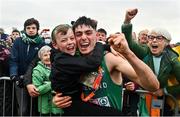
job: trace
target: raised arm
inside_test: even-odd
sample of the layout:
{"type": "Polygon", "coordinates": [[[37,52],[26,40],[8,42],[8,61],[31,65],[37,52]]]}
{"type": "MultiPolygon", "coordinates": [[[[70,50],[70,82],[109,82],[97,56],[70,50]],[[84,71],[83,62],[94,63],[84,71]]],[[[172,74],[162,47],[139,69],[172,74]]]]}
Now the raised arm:
{"type": "Polygon", "coordinates": [[[138,11],[137,9],[129,9],[126,11],[124,23],[121,28],[122,29],[122,33],[124,33],[127,40],[129,46],[132,51],[141,59],[142,59],[148,54],[149,50],[149,49],[146,45],[140,44],[139,44],[132,39],[132,27],[131,20],[137,15],[138,11]]]}
{"type": "Polygon", "coordinates": [[[124,74],[131,80],[137,83],[141,86],[147,90],[152,91],[156,91],[159,87],[159,83],[156,77],[151,69],[142,61],[136,57],[136,55],[129,49],[128,44],[125,38],[124,34],[113,34],[115,35],[111,35],[110,42],[114,49],[123,55],[127,60],[128,61],[122,60],[124,59],[119,60],[117,59],[115,64],[116,66],[115,68],[124,74]]]}

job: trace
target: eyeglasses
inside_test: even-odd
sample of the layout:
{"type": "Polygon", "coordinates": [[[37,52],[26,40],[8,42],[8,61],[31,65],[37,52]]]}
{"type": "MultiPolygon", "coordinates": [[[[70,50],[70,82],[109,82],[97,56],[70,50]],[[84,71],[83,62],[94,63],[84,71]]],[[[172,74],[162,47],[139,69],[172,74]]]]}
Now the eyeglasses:
{"type": "Polygon", "coordinates": [[[152,41],[156,38],[157,41],[161,41],[166,38],[163,37],[165,36],[158,36],[148,35],[148,40],[151,41],[152,41]]]}

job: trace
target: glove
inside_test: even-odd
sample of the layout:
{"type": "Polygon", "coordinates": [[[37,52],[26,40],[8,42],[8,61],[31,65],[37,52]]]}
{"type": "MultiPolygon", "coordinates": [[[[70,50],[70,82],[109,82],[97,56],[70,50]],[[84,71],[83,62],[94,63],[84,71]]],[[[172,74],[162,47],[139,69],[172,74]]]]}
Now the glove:
{"type": "Polygon", "coordinates": [[[15,83],[16,83],[16,84],[19,88],[23,88],[24,86],[23,79],[24,81],[24,76],[22,75],[20,76],[19,76],[15,83]]]}

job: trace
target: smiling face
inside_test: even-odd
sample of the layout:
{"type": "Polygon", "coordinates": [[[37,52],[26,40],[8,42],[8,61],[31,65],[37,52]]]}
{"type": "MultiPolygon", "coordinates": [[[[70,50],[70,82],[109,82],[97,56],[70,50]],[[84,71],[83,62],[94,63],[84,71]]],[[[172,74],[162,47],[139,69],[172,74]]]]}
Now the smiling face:
{"type": "Polygon", "coordinates": [[[50,65],[51,64],[50,59],[50,53],[51,55],[50,51],[45,51],[47,52],[42,53],[41,61],[46,65],[50,65]]]}
{"type": "Polygon", "coordinates": [[[46,65],[50,65],[51,64],[50,60],[50,56],[51,52],[50,53],[51,48],[48,46],[46,45],[42,47],[38,52],[38,57],[42,60],[40,61],[46,65]]]}
{"type": "Polygon", "coordinates": [[[91,53],[95,46],[97,39],[96,32],[91,26],[83,25],[85,24],[81,25],[80,25],[75,28],[75,35],[77,43],[77,45],[81,54],[86,55],[91,53]]]}
{"type": "Polygon", "coordinates": [[[155,32],[151,32],[148,36],[148,45],[151,51],[151,53],[155,56],[157,56],[161,55],[161,54],[166,46],[167,46],[168,42],[166,39],[164,39],[166,38],[161,35],[159,35],[155,32]]]}
{"type": "Polygon", "coordinates": [[[61,32],[57,33],[55,37],[56,39],[56,40],[53,44],[54,48],[55,48],[61,51],[62,52],[63,52],[67,53],[71,55],[75,55],[76,49],[76,41],[74,35],[74,34],[71,28],[70,28],[66,31],[68,32],[61,32]]]}

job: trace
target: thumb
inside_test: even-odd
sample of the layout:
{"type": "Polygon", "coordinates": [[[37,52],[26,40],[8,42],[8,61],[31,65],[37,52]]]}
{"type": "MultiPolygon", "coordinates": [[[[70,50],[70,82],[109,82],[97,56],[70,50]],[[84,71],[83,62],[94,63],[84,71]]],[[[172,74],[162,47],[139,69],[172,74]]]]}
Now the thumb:
{"type": "Polygon", "coordinates": [[[118,52],[114,50],[115,49],[111,46],[110,45],[111,53],[112,53],[116,56],[118,56],[118,52]]]}
{"type": "Polygon", "coordinates": [[[33,87],[34,91],[38,92],[38,90],[35,86],[34,89],[33,87]]]}
{"type": "Polygon", "coordinates": [[[62,93],[57,93],[58,98],[59,97],[62,96],[62,93]]]}

